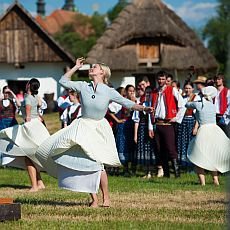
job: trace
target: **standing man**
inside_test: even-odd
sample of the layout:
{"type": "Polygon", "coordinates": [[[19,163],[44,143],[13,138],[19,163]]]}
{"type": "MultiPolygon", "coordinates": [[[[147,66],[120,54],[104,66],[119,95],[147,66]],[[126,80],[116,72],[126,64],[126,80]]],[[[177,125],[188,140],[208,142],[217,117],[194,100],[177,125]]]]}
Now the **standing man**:
{"type": "MultiPolygon", "coordinates": [[[[153,119],[151,119],[156,125],[155,137],[158,151],[156,158],[158,167],[159,165],[163,165],[164,176],[169,177],[170,175],[169,170],[169,166],[168,161],[171,160],[175,175],[175,177],[180,177],[179,167],[177,162],[178,156],[176,145],[176,140],[174,124],[177,122],[181,124],[185,110],[183,99],[178,90],[169,85],[166,84],[166,80],[167,74],[165,71],[158,71],[157,76],[158,88],[153,91],[152,98],[152,106],[154,107],[155,111],[153,119]]],[[[150,137],[154,136],[153,125],[149,127],[149,133],[150,137]]]]}
{"type": "Polygon", "coordinates": [[[215,85],[217,89],[218,92],[216,98],[215,97],[216,115],[216,120],[217,124],[225,133],[228,137],[229,139],[230,137],[230,90],[226,87],[225,86],[225,78],[223,74],[221,73],[219,73],[215,78],[215,85]]]}
{"type": "Polygon", "coordinates": [[[194,84],[196,84],[196,87],[199,92],[201,92],[201,89],[205,87],[206,85],[207,78],[204,76],[198,76],[196,80],[193,81],[194,84]]]}

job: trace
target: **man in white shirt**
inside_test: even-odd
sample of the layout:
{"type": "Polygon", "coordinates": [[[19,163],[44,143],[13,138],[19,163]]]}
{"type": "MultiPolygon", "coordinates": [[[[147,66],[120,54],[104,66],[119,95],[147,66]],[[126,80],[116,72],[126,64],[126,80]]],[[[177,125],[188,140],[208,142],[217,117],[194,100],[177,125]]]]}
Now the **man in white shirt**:
{"type": "MultiPolygon", "coordinates": [[[[171,160],[176,178],[180,176],[179,167],[177,161],[178,157],[176,145],[175,127],[174,123],[181,123],[184,115],[185,108],[183,99],[178,90],[171,86],[166,84],[166,80],[167,74],[165,71],[159,71],[157,74],[157,79],[159,87],[153,91],[152,98],[152,106],[154,107],[155,111],[153,119],[152,118],[153,123],[156,123],[156,128],[155,135],[157,146],[158,152],[158,156],[155,158],[158,159],[157,166],[162,165],[164,172],[164,176],[169,177],[169,168],[168,161],[171,160]]],[[[153,137],[154,136],[153,125],[149,127],[149,135],[153,137]]]]}

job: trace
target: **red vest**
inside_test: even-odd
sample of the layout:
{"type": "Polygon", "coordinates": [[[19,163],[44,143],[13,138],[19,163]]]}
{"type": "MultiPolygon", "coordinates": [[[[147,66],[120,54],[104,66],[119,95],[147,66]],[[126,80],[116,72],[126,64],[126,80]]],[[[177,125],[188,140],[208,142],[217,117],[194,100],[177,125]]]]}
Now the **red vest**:
{"type": "MultiPolygon", "coordinates": [[[[171,119],[175,117],[176,117],[177,111],[178,113],[177,101],[173,94],[173,88],[172,86],[168,86],[164,89],[163,94],[165,105],[166,111],[166,115],[165,119],[171,119]]],[[[152,98],[152,105],[156,110],[157,103],[159,92],[158,88],[153,91],[152,98]]]]}
{"type": "MultiPolygon", "coordinates": [[[[185,114],[185,116],[192,116],[193,114],[193,110],[195,110],[191,108],[187,108],[185,114]]],[[[196,96],[194,93],[189,101],[190,102],[194,101],[194,100],[196,96]]]]}
{"type": "Polygon", "coordinates": [[[222,116],[225,112],[227,108],[227,98],[228,88],[224,87],[221,91],[219,95],[219,98],[220,102],[219,100],[220,106],[219,104],[220,109],[220,113],[222,116]]]}

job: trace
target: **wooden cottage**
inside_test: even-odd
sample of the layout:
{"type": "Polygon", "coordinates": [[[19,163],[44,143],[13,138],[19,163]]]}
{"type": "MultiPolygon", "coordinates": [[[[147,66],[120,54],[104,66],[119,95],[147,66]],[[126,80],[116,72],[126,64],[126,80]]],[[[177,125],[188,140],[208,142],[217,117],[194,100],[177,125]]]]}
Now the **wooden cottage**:
{"type": "Polygon", "coordinates": [[[1,90],[4,85],[8,84],[16,94],[21,89],[25,89],[25,85],[28,80],[33,77],[38,78],[41,84],[40,91],[39,91],[41,95],[54,93],[54,100],[59,95],[61,90],[59,84],[56,83],[63,73],[65,66],[72,64],[75,59],[59,45],[54,40],[34,19],[23,7],[18,1],[15,1],[0,18],[0,84],[1,90]]]}
{"type": "Polygon", "coordinates": [[[88,54],[87,63],[105,62],[111,67],[112,73],[111,83],[116,87],[129,83],[134,84],[136,79],[142,75],[148,75],[154,85],[155,81],[154,76],[159,69],[163,69],[173,74],[175,78],[181,81],[185,78],[188,73],[189,66],[194,66],[199,73],[215,72],[218,67],[216,60],[204,46],[193,30],[186,25],[179,16],[178,16],[164,4],[159,0],[133,0],[119,15],[117,19],[110,25],[102,36],[88,54]]]}

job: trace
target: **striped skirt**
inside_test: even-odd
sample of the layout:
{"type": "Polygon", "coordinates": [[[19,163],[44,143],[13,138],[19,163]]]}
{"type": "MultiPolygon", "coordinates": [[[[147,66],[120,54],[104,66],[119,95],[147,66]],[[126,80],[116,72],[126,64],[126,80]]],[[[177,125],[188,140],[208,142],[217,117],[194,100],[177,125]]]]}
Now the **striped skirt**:
{"type": "Polygon", "coordinates": [[[0,130],[2,130],[6,128],[11,127],[18,124],[15,118],[2,118],[4,119],[0,119],[0,130]]]}
{"type": "Polygon", "coordinates": [[[184,117],[181,124],[178,124],[177,129],[177,148],[179,157],[179,161],[181,165],[186,166],[188,165],[189,161],[187,157],[187,151],[189,143],[193,137],[192,133],[195,123],[195,118],[193,117],[184,117]]]}
{"type": "Polygon", "coordinates": [[[119,158],[122,164],[124,164],[130,162],[133,156],[135,150],[134,133],[134,122],[131,120],[127,120],[126,122],[121,124],[117,124],[116,141],[117,150],[119,155],[119,158]]]}
{"type": "Polygon", "coordinates": [[[136,152],[136,164],[146,166],[153,165],[155,161],[154,149],[155,147],[154,140],[149,137],[148,128],[148,124],[146,123],[140,123],[138,128],[138,132],[136,152]]]}

